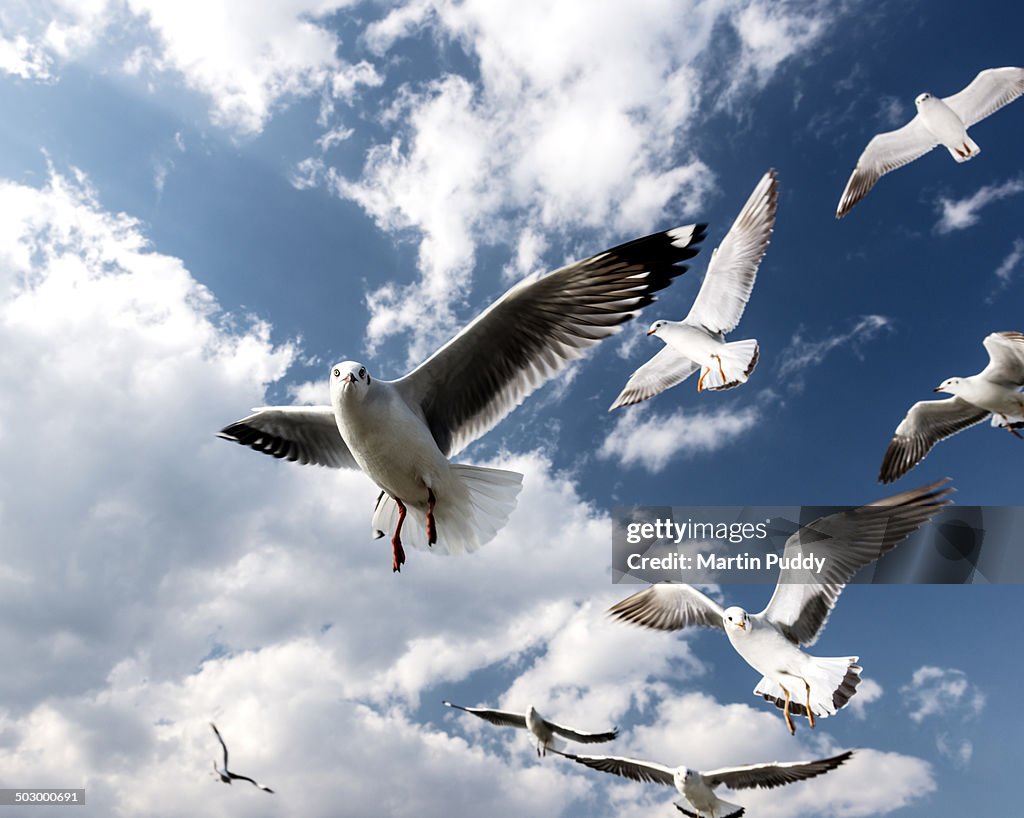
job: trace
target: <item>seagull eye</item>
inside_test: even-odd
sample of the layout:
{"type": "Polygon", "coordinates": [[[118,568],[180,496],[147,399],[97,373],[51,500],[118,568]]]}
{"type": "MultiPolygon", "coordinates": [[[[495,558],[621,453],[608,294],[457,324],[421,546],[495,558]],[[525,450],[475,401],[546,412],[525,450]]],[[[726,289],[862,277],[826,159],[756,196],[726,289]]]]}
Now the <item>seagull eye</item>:
{"type": "Polygon", "coordinates": [[[360,379],[364,378],[366,374],[366,370],[364,366],[359,369],[358,375],[360,379]]]}
{"type": "Polygon", "coordinates": [[[341,375],[340,369],[336,368],[333,371],[334,378],[335,377],[340,377],[341,375]]]}

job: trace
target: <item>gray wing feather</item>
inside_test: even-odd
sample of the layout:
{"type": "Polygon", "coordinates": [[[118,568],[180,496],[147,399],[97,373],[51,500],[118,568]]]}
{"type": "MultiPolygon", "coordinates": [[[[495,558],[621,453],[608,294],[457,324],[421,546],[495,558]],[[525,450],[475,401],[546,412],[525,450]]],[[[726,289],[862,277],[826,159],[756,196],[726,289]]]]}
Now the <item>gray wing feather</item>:
{"type": "Polygon", "coordinates": [[[581,743],[601,743],[614,740],[618,735],[618,729],[597,733],[587,733],[578,731],[570,727],[546,720],[544,720],[545,724],[554,732],[562,736],[581,743]]]}
{"type": "Polygon", "coordinates": [[[253,414],[222,429],[217,436],[249,447],[257,451],[294,462],[340,468],[359,468],[338,429],[331,406],[286,406],[282,407],[264,407],[255,409],[253,414]]]}
{"type": "Polygon", "coordinates": [[[634,372],[620,394],[609,408],[609,412],[621,406],[636,404],[648,399],[684,381],[698,369],[698,364],[668,346],[666,346],[634,372]]]}
{"type": "Polygon", "coordinates": [[[952,490],[944,480],[854,509],[820,518],[799,530],[788,539],[784,551],[784,558],[798,557],[809,552],[827,559],[821,574],[789,568],[781,571],[775,592],[761,615],[778,626],[784,636],[793,643],[808,646],[814,644],[846,583],[861,569],[891,550],[952,501],[948,497],[952,490]]]}
{"type": "Polygon", "coordinates": [[[565,753],[560,754],[581,764],[601,771],[618,775],[636,781],[648,783],[656,783],[674,786],[674,769],[657,763],[622,757],[577,755],[565,753]]]}
{"type": "Polygon", "coordinates": [[[442,702],[447,706],[467,712],[493,724],[504,726],[508,726],[525,729],[527,725],[525,714],[486,708],[463,707],[446,700],[442,702]]]}
{"type": "Polygon", "coordinates": [[[409,405],[421,410],[439,448],[450,457],[493,427],[539,386],[601,340],[621,331],[621,325],[655,300],[653,293],[666,287],[687,268],[680,263],[696,255],[705,234],[705,225],[689,225],[638,239],[544,275],[532,275],[516,284],[425,362],[394,384],[409,405]]]}
{"type": "Polygon", "coordinates": [[[965,126],[969,127],[1024,94],[1024,68],[1014,67],[1005,67],[984,70],[979,73],[970,84],[961,91],[942,100],[963,120],[965,126]]]}
{"type": "Polygon", "coordinates": [[[759,267],[770,240],[775,221],[778,201],[777,173],[770,169],[761,179],[750,196],[721,244],[714,252],[699,292],[686,318],[687,323],[701,326],[713,334],[730,332],[737,326],[749,300],[759,267]]]}
{"type": "Polygon", "coordinates": [[[829,758],[807,762],[778,763],[760,764],[731,768],[725,768],[704,773],[705,782],[712,787],[724,785],[734,790],[750,788],[772,788],[818,776],[837,768],[852,756],[853,751],[848,751],[829,758]]]}
{"type": "Polygon", "coordinates": [[[859,159],[842,194],[836,213],[836,218],[842,218],[866,195],[882,176],[917,159],[935,147],[938,143],[924,125],[918,115],[911,122],[897,130],[880,134],[871,139],[859,159]]]}
{"type": "Polygon", "coordinates": [[[608,612],[612,617],[631,623],[658,630],[677,630],[692,626],[703,626],[724,629],[722,607],[691,585],[658,583],[632,595],[612,606],[608,612]]]}
{"type": "Polygon", "coordinates": [[[936,443],[984,420],[990,414],[985,410],[981,409],[955,396],[946,400],[922,401],[914,404],[898,427],[883,457],[878,480],[883,483],[890,483],[902,477],[924,458],[936,443]]]}

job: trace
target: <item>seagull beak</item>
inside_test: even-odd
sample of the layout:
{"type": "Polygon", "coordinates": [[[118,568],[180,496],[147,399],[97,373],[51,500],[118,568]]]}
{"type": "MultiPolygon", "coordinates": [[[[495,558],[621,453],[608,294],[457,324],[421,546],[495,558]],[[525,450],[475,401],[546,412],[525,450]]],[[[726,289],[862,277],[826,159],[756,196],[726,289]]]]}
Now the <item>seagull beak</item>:
{"type": "Polygon", "coordinates": [[[942,392],[943,391],[941,387],[937,387],[933,389],[933,392],[938,393],[942,392]]]}
{"type": "Polygon", "coordinates": [[[651,329],[647,331],[646,335],[651,336],[649,335],[654,335],[656,332],[656,330],[652,329],[651,329]]]}
{"type": "Polygon", "coordinates": [[[354,379],[353,374],[349,373],[342,379],[342,383],[347,384],[353,383],[354,379]]]}
{"type": "Polygon", "coordinates": [[[745,621],[741,621],[737,623],[737,627],[742,630],[746,631],[746,625],[745,621]]]}

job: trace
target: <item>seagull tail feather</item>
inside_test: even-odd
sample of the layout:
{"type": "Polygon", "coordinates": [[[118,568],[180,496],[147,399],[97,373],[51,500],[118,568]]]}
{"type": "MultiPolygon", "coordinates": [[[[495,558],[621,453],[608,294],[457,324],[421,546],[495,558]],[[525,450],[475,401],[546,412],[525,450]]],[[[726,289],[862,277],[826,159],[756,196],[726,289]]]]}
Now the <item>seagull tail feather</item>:
{"type": "Polygon", "coordinates": [[[745,382],[754,370],[759,360],[759,346],[757,340],[751,339],[726,343],[720,352],[721,367],[715,362],[702,380],[703,389],[712,390],[723,390],[733,388],[745,382]]]}
{"type": "MultiPolygon", "coordinates": [[[[803,671],[804,678],[810,685],[810,701],[814,715],[820,717],[832,716],[852,698],[861,680],[860,674],[862,670],[857,657],[821,657],[807,656],[808,662],[803,671]]],[[[785,705],[785,694],[780,685],[769,677],[763,677],[753,692],[782,709],[785,705]]],[[[789,709],[792,716],[806,716],[805,690],[790,690],[791,698],[789,709]]]]}

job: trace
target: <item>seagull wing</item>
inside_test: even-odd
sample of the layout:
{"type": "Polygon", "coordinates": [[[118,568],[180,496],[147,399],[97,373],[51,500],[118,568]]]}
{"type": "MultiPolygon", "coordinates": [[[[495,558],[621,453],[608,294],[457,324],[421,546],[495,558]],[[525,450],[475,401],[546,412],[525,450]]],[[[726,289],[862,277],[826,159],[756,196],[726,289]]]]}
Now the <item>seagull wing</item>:
{"type": "Polygon", "coordinates": [[[612,606],[608,612],[612,617],[631,623],[658,630],[677,630],[692,626],[714,627],[724,630],[723,609],[718,604],[691,585],[658,583],[632,595],[612,606]]]}
{"type": "Polygon", "coordinates": [[[705,225],[689,225],[638,239],[544,275],[534,274],[517,283],[432,356],[394,384],[409,405],[421,410],[439,448],[449,457],[485,433],[543,383],[599,341],[620,331],[621,325],[655,300],[652,294],[668,285],[687,268],[680,263],[698,254],[697,244],[705,237],[705,225]]]}
{"type": "Polygon", "coordinates": [[[261,784],[255,780],[247,776],[228,772],[228,776],[232,779],[237,780],[243,780],[251,783],[258,788],[269,793],[274,793],[274,790],[261,784]]]}
{"type": "Polygon", "coordinates": [[[214,723],[210,722],[210,725],[222,747],[223,753],[223,764],[225,772],[227,772],[228,762],[228,750],[224,741],[214,723]]]}
{"type": "Polygon", "coordinates": [[[982,342],[989,354],[990,362],[980,374],[985,380],[1008,387],[1019,387],[1024,385],[1024,334],[1016,331],[1007,331],[989,334],[982,342]]]}
{"type": "Polygon", "coordinates": [[[829,758],[805,762],[756,764],[741,767],[725,768],[703,773],[704,781],[712,788],[723,784],[733,790],[752,788],[773,788],[798,781],[812,778],[837,768],[853,755],[851,750],[829,758]]]}
{"type": "Polygon", "coordinates": [[[899,425],[883,457],[878,480],[883,483],[890,483],[903,476],[922,460],[936,443],[984,420],[989,415],[988,411],[979,408],[958,397],[948,399],[916,402],[899,425]]]}
{"type": "Polygon", "coordinates": [[[698,364],[670,347],[666,346],[634,372],[620,394],[609,408],[609,412],[621,406],[630,405],[644,401],[684,381],[698,369],[698,364]]]}
{"type": "Polygon", "coordinates": [[[614,774],[636,781],[674,786],[675,769],[657,763],[622,757],[578,755],[566,753],[560,753],[565,757],[597,770],[614,774]]]}
{"type": "Polygon", "coordinates": [[[759,266],[769,243],[776,216],[778,195],[776,171],[770,169],[760,180],[721,244],[714,252],[698,294],[686,319],[686,323],[703,327],[712,334],[729,332],[737,326],[751,294],[759,266]]]}
{"type": "Polygon", "coordinates": [[[1024,68],[1016,67],[1004,67],[982,70],[968,86],[961,91],[942,100],[964,121],[965,127],[969,127],[1024,94],[1024,68]]]}
{"type": "Polygon", "coordinates": [[[557,734],[581,743],[600,743],[614,740],[618,735],[617,727],[610,731],[595,733],[589,733],[581,732],[570,727],[546,720],[543,720],[547,727],[557,734]]]}
{"type": "Polygon", "coordinates": [[[313,464],[339,468],[359,468],[338,429],[332,406],[285,406],[281,407],[264,407],[255,409],[253,414],[224,428],[218,433],[218,437],[245,445],[257,451],[304,464],[313,464]]]}
{"type": "Polygon", "coordinates": [[[778,627],[782,634],[793,643],[808,646],[814,644],[846,583],[861,569],[891,550],[949,503],[952,489],[939,482],[889,497],[861,507],[820,518],[801,528],[786,541],[784,559],[810,554],[827,559],[820,574],[796,568],[787,568],[781,571],[775,592],[761,615],[778,627]]]}
{"type": "Polygon", "coordinates": [[[837,208],[836,217],[841,219],[864,197],[884,174],[903,166],[925,154],[938,144],[921,120],[920,116],[916,116],[911,122],[897,130],[880,134],[872,138],[861,155],[850,177],[837,208]]]}
{"type": "Polygon", "coordinates": [[[525,714],[486,708],[463,707],[445,700],[444,705],[470,713],[496,725],[517,727],[525,729],[527,726],[525,714]]]}

